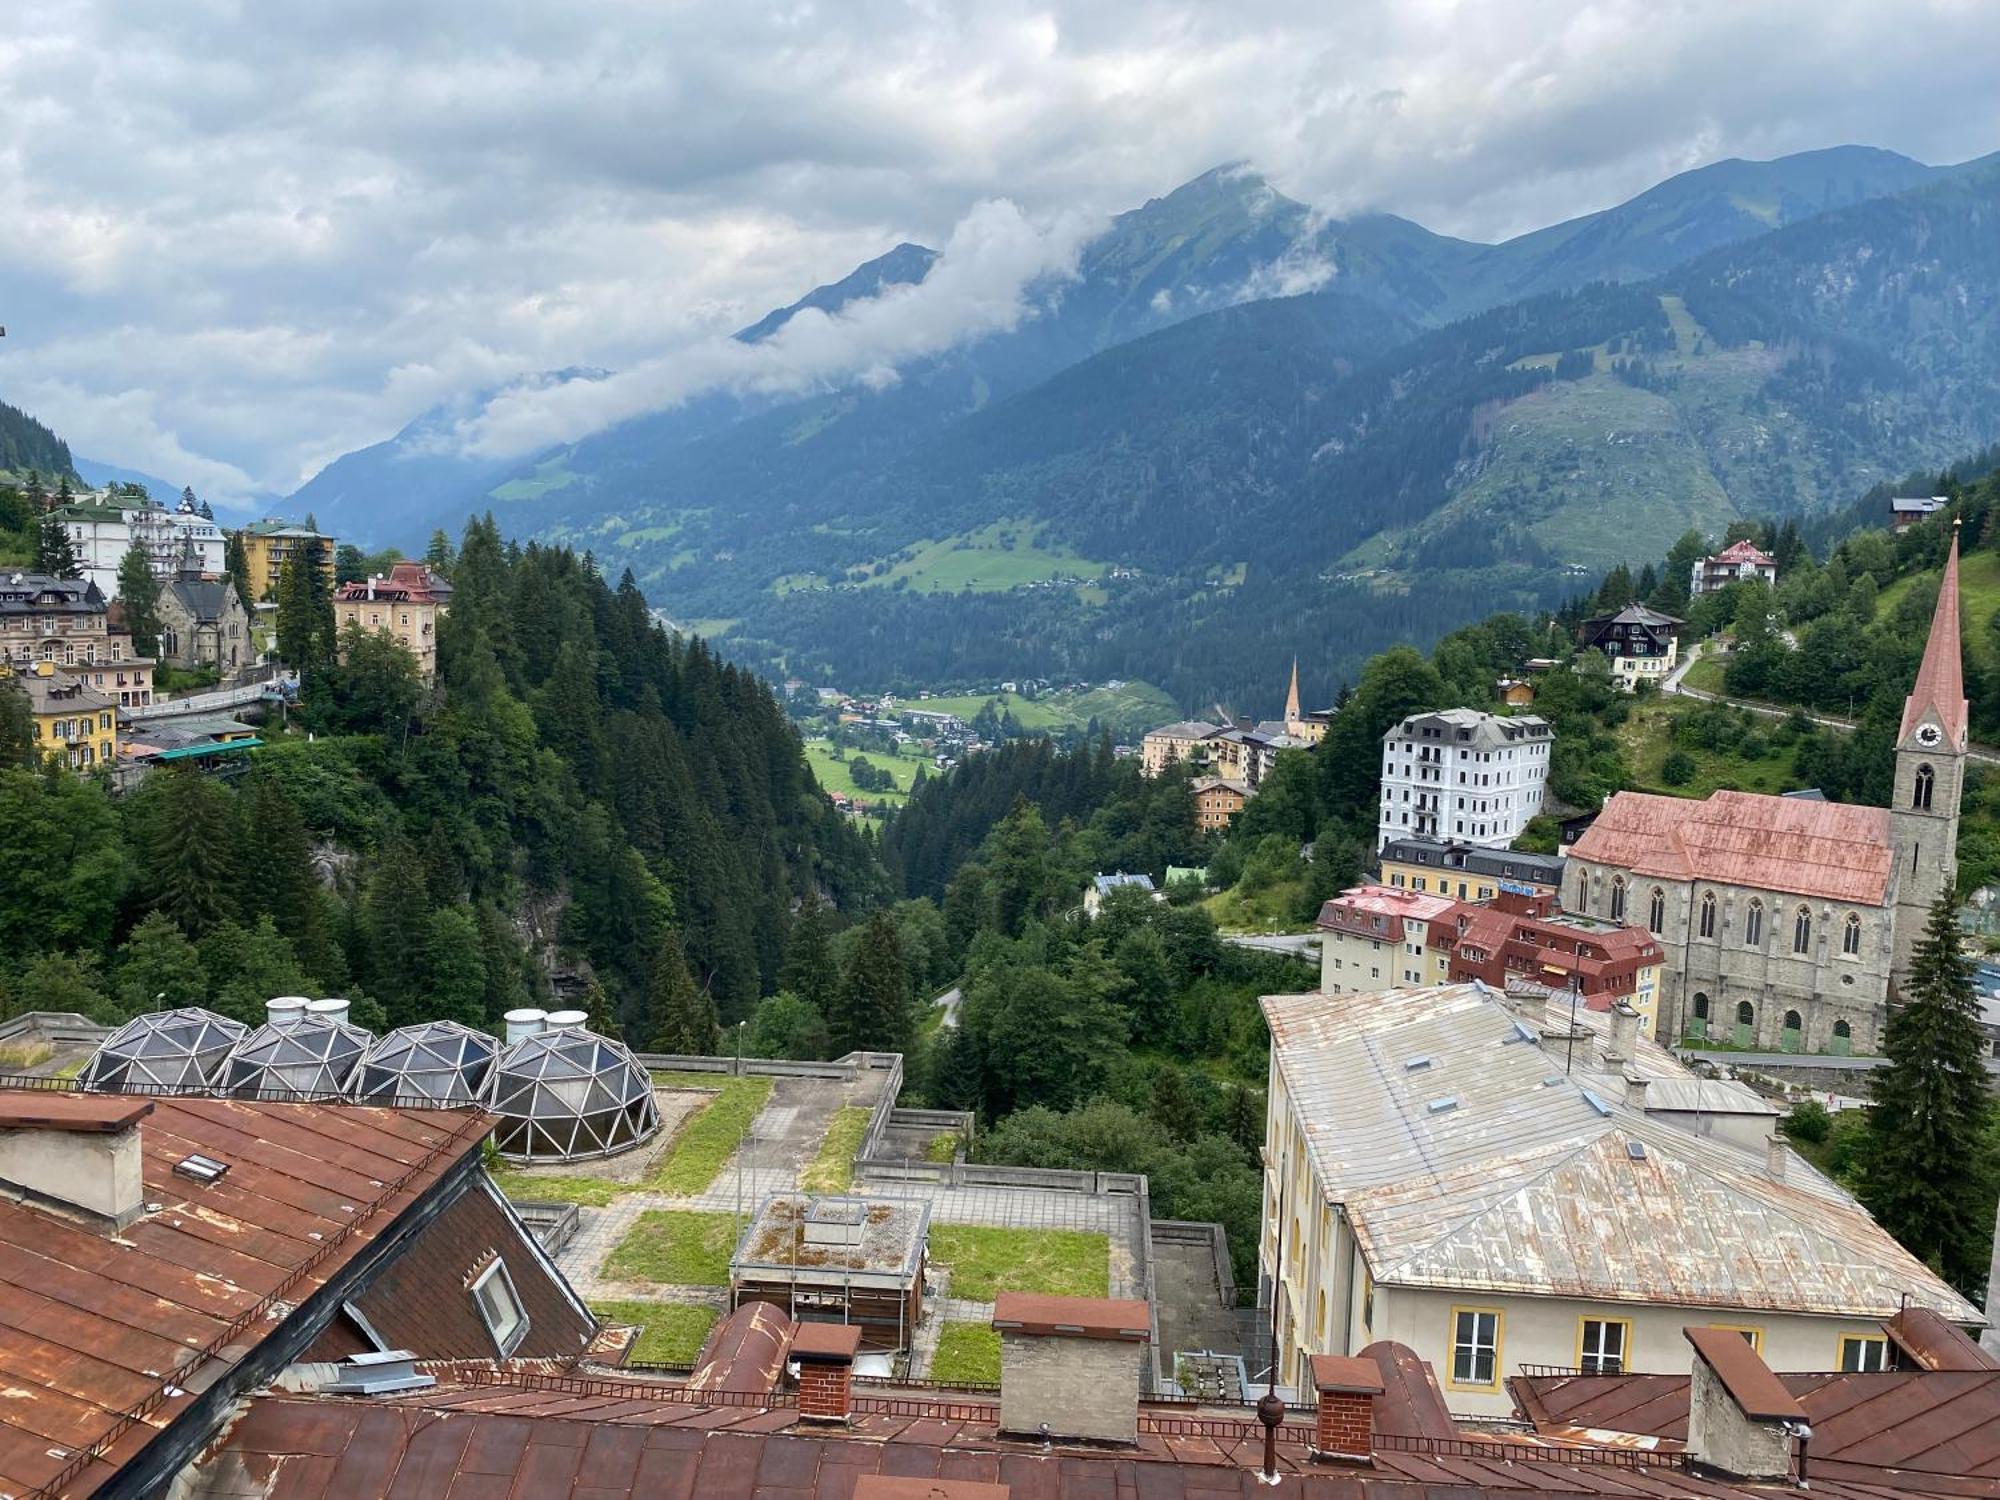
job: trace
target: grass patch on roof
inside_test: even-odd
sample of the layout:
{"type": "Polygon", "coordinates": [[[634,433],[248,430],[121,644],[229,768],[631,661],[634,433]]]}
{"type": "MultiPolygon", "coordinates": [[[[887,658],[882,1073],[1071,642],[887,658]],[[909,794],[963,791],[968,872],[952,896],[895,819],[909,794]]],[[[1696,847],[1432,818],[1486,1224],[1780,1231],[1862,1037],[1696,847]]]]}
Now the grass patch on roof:
{"type": "Polygon", "coordinates": [[[720,1286],[728,1285],[730,1257],[736,1236],[737,1222],[731,1214],[673,1210],[650,1210],[641,1214],[633,1227],[606,1258],[601,1272],[609,1279],[677,1285],[720,1286]]]}
{"type": "Polygon", "coordinates": [[[629,1362],[645,1364],[690,1365],[696,1360],[712,1326],[720,1316],[717,1309],[706,1305],[632,1300],[609,1300],[592,1303],[590,1308],[603,1322],[638,1326],[641,1330],[628,1356],[629,1362]]]}
{"type": "Polygon", "coordinates": [[[1102,1298],[1109,1295],[1109,1240],[1106,1234],[1071,1230],[1040,1230],[933,1224],[928,1238],[931,1261],[951,1268],[950,1295],[974,1301],[991,1301],[1002,1290],[1069,1296],[1102,1298]]]}
{"type": "Polygon", "coordinates": [[[970,1322],[947,1322],[941,1329],[937,1348],[928,1379],[936,1382],[987,1385],[999,1383],[1001,1376],[1001,1342],[999,1333],[989,1326],[970,1322]]]}
{"type": "Polygon", "coordinates": [[[655,1072],[655,1084],[674,1089],[697,1089],[715,1092],[680,1128],[675,1139],[647,1176],[631,1181],[507,1166],[493,1170],[492,1177],[505,1195],[515,1200],[567,1202],[602,1207],[624,1193],[643,1190],[687,1197],[705,1191],[737,1148],[770,1095],[774,1079],[760,1076],[733,1077],[726,1074],[655,1072]]]}
{"type": "Polygon", "coordinates": [[[833,1118],[814,1159],[801,1173],[800,1186],[803,1191],[815,1193],[838,1193],[847,1191],[852,1185],[854,1160],[868,1127],[871,1111],[864,1107],[852,1106],[840,1109],[833,1118]]]}

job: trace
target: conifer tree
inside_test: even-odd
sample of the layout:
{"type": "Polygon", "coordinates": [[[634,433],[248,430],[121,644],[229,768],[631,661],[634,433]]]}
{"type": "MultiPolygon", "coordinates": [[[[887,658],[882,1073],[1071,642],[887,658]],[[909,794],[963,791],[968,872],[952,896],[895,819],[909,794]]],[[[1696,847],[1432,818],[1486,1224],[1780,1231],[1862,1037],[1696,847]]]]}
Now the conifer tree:
{"type": "Polygon", "coordinates": [[[83,568],[65,523],[52,511],[42,516],[38,529],[34,571],[48,576],[67,579],[80,579],[83,575],[83,568]]]}
{"type": "Polygon", "coordinates": [[[0,677],[0,768],[28,763],[34,754],[33,723],[28,696],[15,677],[0,677]]]}
{"type": "Polygon", "coordinates": [[[909,973],[895,919],[885,910],[876,910],[857,936],[827,1018],[836,1055],[855,1049],[906,1051],[912,1026],[909,973]]]}
{"type": "Polygon", "coordinates": [[[26,475],[24,492],[35,514],[39,515],[48,509],[49,497],[39,470],[31,468],[26,475]]]}
{"type": "Polygon", "coordinates": [[[433,572],[441,576],[448,577],[455,558],[455,553],[448,535],[441,527],[433,530],[424,557],[425,564],[433,572]]]}
{"type": "Polygon", "coordinates": [[[670,933],[659,948],[648,996],[648,1050],[682,1055],[712,1055],[719,1044],[719,1021],[714,998],[697,985],[687,969],[678,938],[670,933]]]}
{"type": "Polygon", "coordinates": [[[811,1004],[824,1016],[833,1003],[840,981],[840,973],[832,952],[826,911],[816,889],[809,889],[802,902],[788,941],[779,986],[811,1004]]]}
{"type": "Polygon", "coordinates": [[[234,588],[245,611],[254,613],[255,600],[251,596],[249,586],[249,570],[241,532],[230,532],[226,543],[224,570],[227,578],[234,588]]]}
{"type": "Polygon", "coordinates": [[[396,836],[383,844],[368,891],[364,919],[366,975],[371,990],[393,1014],[417,983],[428,938],[430,906],[421,863],[408,841],[396,836]]]}
{"type": "Polygon", "coordinates": [[[147,853],[147,880],[154,908],[174,920],[190,937],[199,939],[233,912],[236,885],[232,865],[235,832],[226,793],[214,782],[193,770],[175,769],[156,775],[159,801],[152,813],[147,853]]]}
{"type": "Polygon", "coordinates": [[[198,949],[172,920],[160,912],[152,912],[138,923],[119,950],[117,978],[118,998],[126,1015],[207,1003],[210,985],[198,949]]]}
{"type": "Polygon", "coordinates": [[[1937,901],[1915,952],[1901,1004],[1892,1009],[1883,1041],[1888,1065],[1873,1071],[1863,1198],[1872,1213],[1905,1246],[1967,1292],[1975,1291],[1987,1268],[1979,1253],[1985,1227],[1975,1165],[1981,1160],[1991,1107],[1974,984],[1975,963],[1963,952],[1952,892],[1937,901]]]}
{"type": "Polygon", "coordinates": [[[118,596],[122,604],[125,623],[131,635],[134,653],[141,658],[155,658],[159,655],[161,626],[160,617],[161,590],[152,570],[150,557],[142,544],[135,540],[128,548],[118,570],[118,596]]]}

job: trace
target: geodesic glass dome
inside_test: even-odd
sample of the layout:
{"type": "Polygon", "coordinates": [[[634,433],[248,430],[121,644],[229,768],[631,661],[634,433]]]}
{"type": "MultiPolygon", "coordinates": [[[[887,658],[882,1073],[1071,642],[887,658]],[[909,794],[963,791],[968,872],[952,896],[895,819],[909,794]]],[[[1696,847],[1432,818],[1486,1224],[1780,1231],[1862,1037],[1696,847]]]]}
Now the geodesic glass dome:
{"type": "Polygon", "coordinates": [[[397,1028],[373,1042],[362,1059],[351,1086],[358,1102],[446,1107],[469,1105],[478,1102],[500,1045],[492,1036],[451,1021],[437,1021],[397,1028]]]}
{"type": "Polygon", "coordinates": [[[248,1034],[230,1051],[218,1084],[229,1092],[257,1098],[342,1093],[373,1038],[365,1029],[309,1013],[281,1026],[263,1025],[248,1034]]]}
{"type": "Polygon", "coordinates": [[[661,1123],[649,1075],[624,1046],[581,1028],[567,1027],[516,1040],[501,1053],[488,1084],[488,1106],[502,1118],[493,1138],[500,1155],[519,1161],[584,1159],[614,1154],[638,1145],[657,1131],[661,1123]]]}
{"type": "Polygon", "coordinates": [[[166,1092],[200,1088],[215,1083],[232,1048],[243,1038],[248,1028],[242,1023],[196,1006],[136,1016],[116,1029],[89,1058],[77,1079],[80,1089],[105,1092],[166,1092]]]}

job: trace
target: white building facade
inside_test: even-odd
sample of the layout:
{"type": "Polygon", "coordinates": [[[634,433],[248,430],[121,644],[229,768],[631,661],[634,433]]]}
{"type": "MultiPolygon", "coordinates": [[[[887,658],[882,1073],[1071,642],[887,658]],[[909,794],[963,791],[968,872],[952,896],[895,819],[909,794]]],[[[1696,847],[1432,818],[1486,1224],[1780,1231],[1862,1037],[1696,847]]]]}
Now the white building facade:
{"type": "Polygon", "coordinates": [[[1505,717],[1465,708],[1413,715],[1392,726],[1384,737],[1377,853],[1392,839],[1424,836],[1495,848],[1506,848],[1542,810],[1554,733],[1544,719],[1531,715],[1505,717]]]}

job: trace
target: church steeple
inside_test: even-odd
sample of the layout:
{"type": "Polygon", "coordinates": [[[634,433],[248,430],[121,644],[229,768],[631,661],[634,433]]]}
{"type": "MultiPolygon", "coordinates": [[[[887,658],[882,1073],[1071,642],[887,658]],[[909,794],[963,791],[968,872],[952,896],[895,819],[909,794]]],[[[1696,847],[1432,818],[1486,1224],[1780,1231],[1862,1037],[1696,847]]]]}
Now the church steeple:
{"type": "Polygon", "coordinates": [[[1961,648],[1958,533],[1955,523],[1926,648],[1903,715],[1897,743],[1893,799],[1890,808],[1895,890],[1893,978],[1902,982],[1934,902],[1957,883],[1956,842],[1968,736],[1968,709],[1964,692],[1961,648]]]}
{"type": "Polygon", "coordinates": [[[1285,711],[1285,722],[1289,728],[1301,722],[1301,714],[1298,663],[1295,655],[1292,665],[1289,688],[1285,711]]]}

